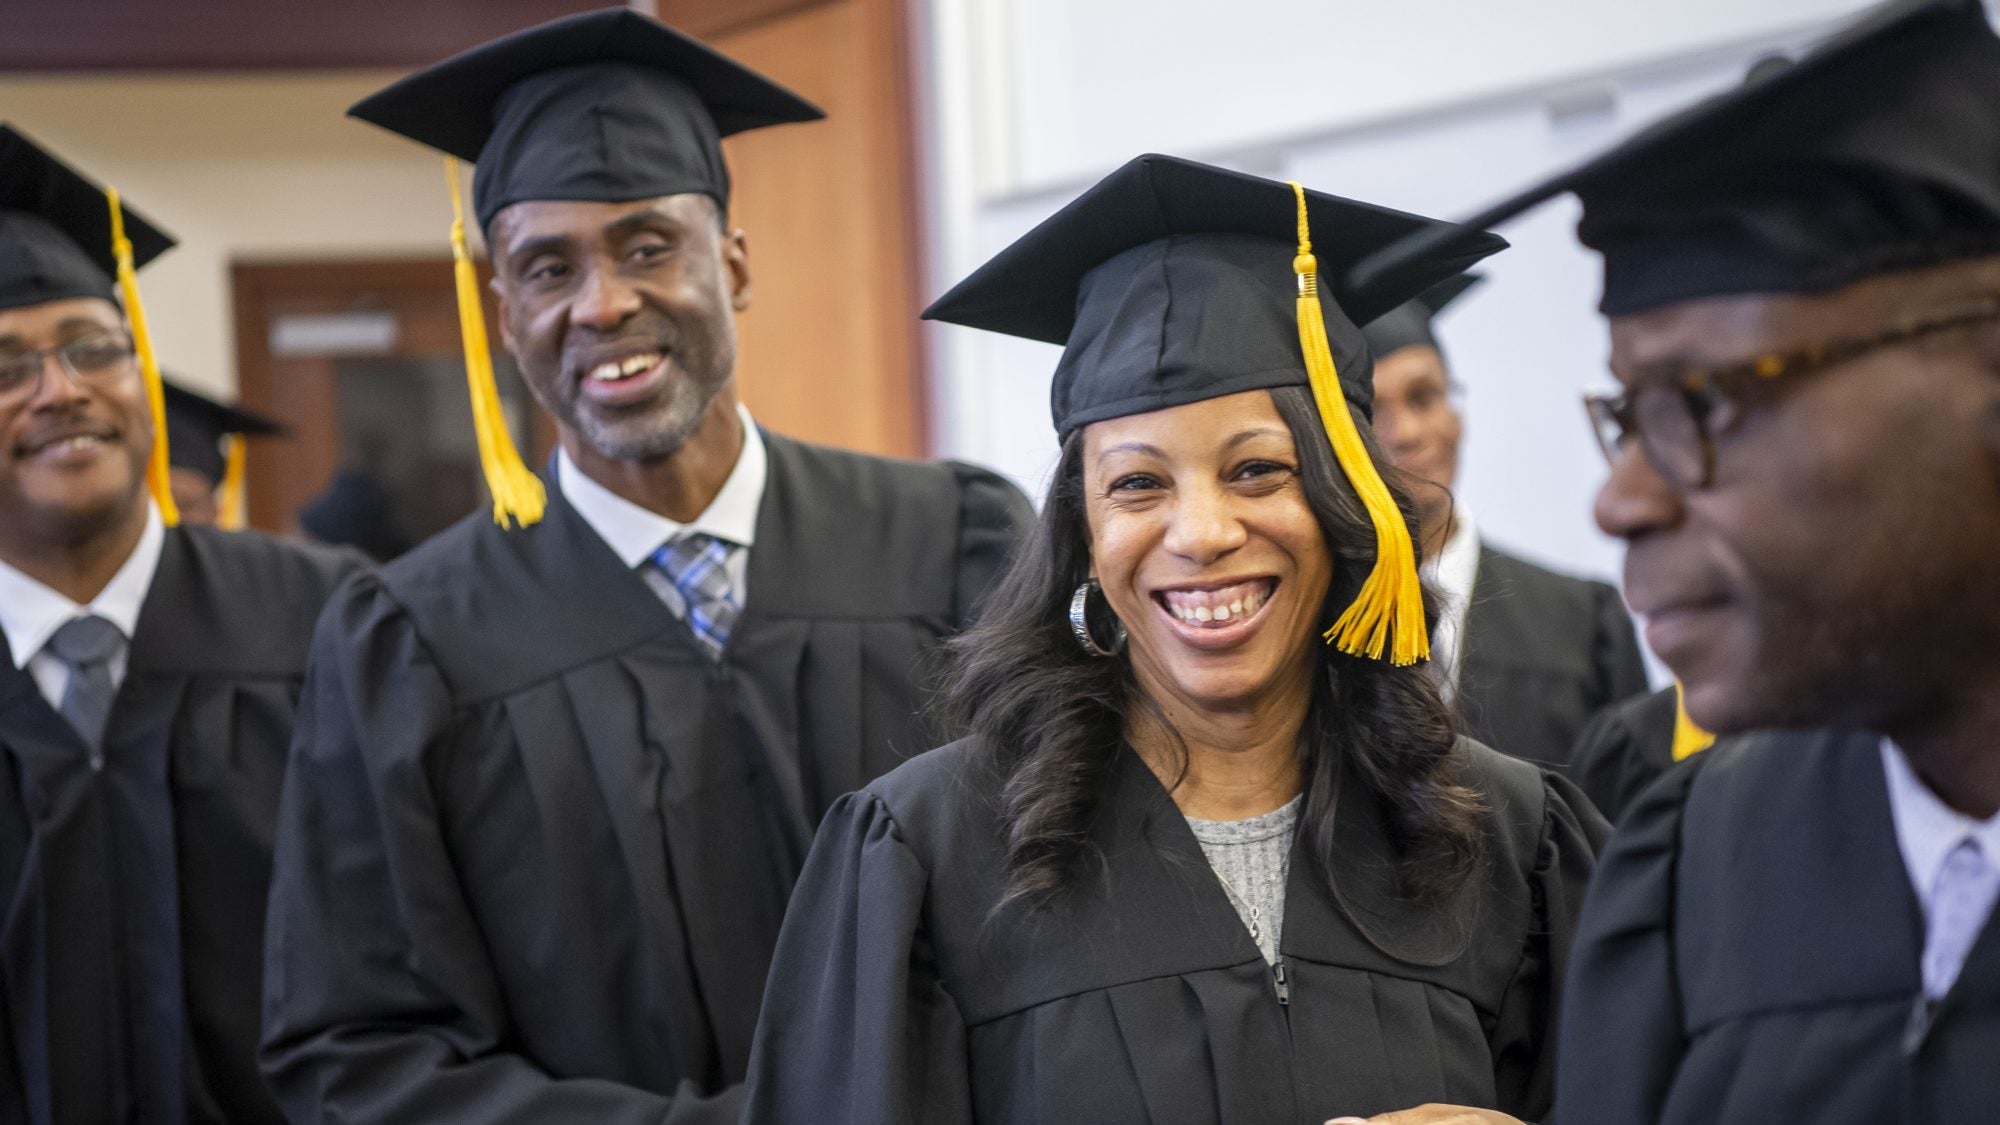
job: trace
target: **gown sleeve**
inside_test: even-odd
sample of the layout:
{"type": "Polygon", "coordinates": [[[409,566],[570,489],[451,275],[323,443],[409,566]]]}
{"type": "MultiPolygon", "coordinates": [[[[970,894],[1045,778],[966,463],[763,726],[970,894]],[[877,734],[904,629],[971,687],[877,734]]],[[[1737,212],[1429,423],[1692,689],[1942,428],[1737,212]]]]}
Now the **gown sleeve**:
{"type": "Polygon", "coordinates": [[[1569,775],[1600,810],[1615,823],[1646,786],[1673,765],[1671,746],[1676,702],[1672,688],[1615,704],[1594,715],[1582,730],[1571,753],[1567,770],[1569,775]]]}
{"type": "Polygon", "coordinates": [[[1595,587],[1598,619],[1597,638],[1597,658],[1603,681],[1600,702],[1607,705],[1647,692],[1649,685],[1644,661],[1631,618],[1618,591],[1609,585],[1598,583],[1595,587]]]}
{"type": "Polygon", "coordinates": [[[1017,543],[1023,538],[1036,518],[1031,504],[1019,488],[994,472],[959,462],[949,463],[960,485],[959,565],[955,593],[956,624],[961,628],[972,623],[985,596],[1004,573],[1017,543]]]}
{"type": "Polygon", "coordinates": [[[1656,1121],[1683,1050],[1683,1019],[1673,949],[1674,897],[1683,808],[1698,768],[1690,762],[1644,793],[1626,814],[1606,852],[1585,905],[1567,978],[1560,1033],[1563,1068],[1558,1081],[1557,1120],[1564,1125],[1656,1121]]]}
{"type": "Polygon", "coordinates": [[[446,681],[413,624],[376,580],[364,575],[337,592],[318,624],[280,809],[265,951],[264,1035],[260,1060],[269,1085],[293,1121],[707,1123],[734,1120],[740,1087],[709,1100],[686,1090],[671,1097],[603,1080],[555,1078],[509,1047],[512,1034],[492,962],[456,878],[428,781],[427,761],[451,748],[458,716],[446,681]]]}
{"type": "Polygon", "coordinates": [[[1543,815],[1541,832],[1529,881],[1534,918],[1520,962],[1503,998],[1495,1030],[1495,1084],[1501,1109],[1527,1121],[1547,1120],[1556,1093],[1556,1022],[1564,973],[1571,959],[1572,941],[1585,892],[1609,827],[1576,787],[1555,773],[1543,771],[1543,815]]]}
{"type": "Polygon", "coordinates": [[[786,915],[767,988],[749,1068],[744,1125],[807,1122],[823,1125],[947,1125],[972,1122],[966,1031],[959,1010],[941,983],[925,928],[927,874],[881,800],[865,792],[842,797],[821,827],[786,915]]]}

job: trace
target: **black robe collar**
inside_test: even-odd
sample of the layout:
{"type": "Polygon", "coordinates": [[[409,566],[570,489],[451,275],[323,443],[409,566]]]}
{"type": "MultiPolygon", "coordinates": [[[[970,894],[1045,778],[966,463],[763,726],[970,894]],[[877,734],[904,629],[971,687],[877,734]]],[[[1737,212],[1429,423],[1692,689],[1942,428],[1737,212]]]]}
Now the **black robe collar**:
{"type": "MultiPolygon", "coordinates": [[[[994,968],[979,979],[952,982],[969,1018],[990,1018],[1066,995],[1145,979],[1260,963],[1263,959],[1178,807],[1138,753],[1123,747],[1111,764],[1093,834],[1099,857],[1080,866],[1071,887],[1045,907],[1011,904],[980,929],[978,958],[994,968]],[[1000,949],[999,935],[1027,939],[1000,949]]],[[[1462,935],[1467,922],[1410,901],[1397,891],[1387,825],[1378,801],[1358,783],[1345,785],[1336,802],[1336,847],[1343,863],[1330,884],[1302,832],[1293,845],[1280,946],[1281,957],[1432,983],[1461,993],[1486,1012],[1495,1010],[1522,943],[1494,939],[1506,928],[1524,932],[1529,905],[1522,893],[1519,911],[1484,912],[1478,922],[1486,927],[1468,953],[1462,935]]],[[[999,900],[998,885],[944,892],[970,905],[946,908],[946,914],[982,915],[975,904],[999,900]]]]}
{"type": "MultiPolygon", "coordinates": [[[[384,585],[421,623],[462,702],[495,698],[566,670],[670,636],[690,663],[706,661],[677,619],[635,569],[627,566],[566,500],[551,472],[544,518],[526,529],[502,530],[479,512],[382,570],[384,585]],[[521,643],[492,643],[499,635],[519,638],[521,643]]],[[[752,596],[731,640],[768,622],[792,618],[934,618],[941,629],[952,613],[959,527],[934,526],[939,511],[957,512],[957,483],[949,470],[821,449],[763,431],[770,463],[747,573],[752,596]],[[878,573],[883,558],[920,557],[926,546],[939,562],[936,567],[914,567],[887,583],[878,573]]]]}

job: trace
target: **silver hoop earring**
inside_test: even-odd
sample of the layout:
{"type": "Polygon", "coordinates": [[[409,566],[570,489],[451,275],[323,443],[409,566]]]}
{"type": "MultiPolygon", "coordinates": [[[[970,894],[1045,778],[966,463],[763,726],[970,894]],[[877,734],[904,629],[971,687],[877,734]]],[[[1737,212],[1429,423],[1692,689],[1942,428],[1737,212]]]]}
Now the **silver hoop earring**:
{"type": "Polygon", "coordinates": [[[1088,603],[1091,593],[1102,589],[1095,578],[1087,580],[1077,588],[1071,601],[1068,616],[1072,631],[1079,644],[1088,654],[1100,657],[1112,657],[1121,652],[1127,643],[1128,635],[1123,623],[1115,619],[1114,638],[1110,648],[1101,645],[1093,635],[1088,618],[1088,603]]]}

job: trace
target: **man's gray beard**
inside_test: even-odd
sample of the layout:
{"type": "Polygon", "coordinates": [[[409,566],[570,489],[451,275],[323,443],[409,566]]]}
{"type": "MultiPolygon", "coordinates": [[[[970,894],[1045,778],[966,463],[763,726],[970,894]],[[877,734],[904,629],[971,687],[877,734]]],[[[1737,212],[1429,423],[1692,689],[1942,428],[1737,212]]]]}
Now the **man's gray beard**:
{"type": "Polygon", "coordinates": [[[687,387],[688,393],[673,396],[665,413],[632,420],[634,425],[619,425],[587,410],[578,410],[572,424],[579,435],[598,453],[612,459],[634,461],[656,460],[677,454],[699,429],[716,389],[687,387]]]}

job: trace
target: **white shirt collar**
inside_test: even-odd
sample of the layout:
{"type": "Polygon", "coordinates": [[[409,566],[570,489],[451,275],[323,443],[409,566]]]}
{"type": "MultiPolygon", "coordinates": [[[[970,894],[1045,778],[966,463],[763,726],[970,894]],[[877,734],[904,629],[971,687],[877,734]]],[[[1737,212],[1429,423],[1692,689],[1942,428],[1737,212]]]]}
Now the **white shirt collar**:
{"type": "Polygon", "coordinates": [[[1462,606],[1469,602],[1476,579],[1479,556],[1479,542],[1473,520],[1462,505],[1454,509],[1454,528],[1434,559],[1426,560],[1430,576],[1441,592],[1462,606]]]}
{"type": "Polygon", "coordinates": [[[1422,573],[1438,590],[1442,598],[1441,619],[1433,630],[1432,656],[1438,681],[1448,698],[1455,693],[1465,625],[1479,566],[1480,545],[1472,517],[1462,506],[1455,506],[1453,530],[1436,555],[1425,560],[1422,573]]]}
{"type": "Polygon", "coordinates": [[[729,476],[707,508],[688,524],[679,523],[623,498],[584,474],[561,448],[558,452],[558,482],[565,499],[628,567],[637,567],[667,540],[687,531],[702,532],[744,547],[752,546],[768,472],[766,447],[748,410],[739,403],[738,411],[745,429],[743,446],[729,476]]]}
{"type": "Polygon", "coordinates": [[[4,630],[14,667],[24,667],[62,625],[79,616],[97,615],[113,623],[130,642],[164,546],[164,525],[156,507],[148,500],[147,521],[139,542],[112,578],[88,606],[82,606],[4,562],[0,562],[0,630],[4,630]]]}
{"type": "Polygon", "coordinates": [[[1920,901],[1927,903],[1949,853],[1968,837],[1975,839],[1989,864],[2000,865],[2000,813],[1981,822],[1952,808],[1931,791],[1915,773],[1900,748],[1884,738],[1881,749],[1891,810],[1901,854],[1920,901]]]}

